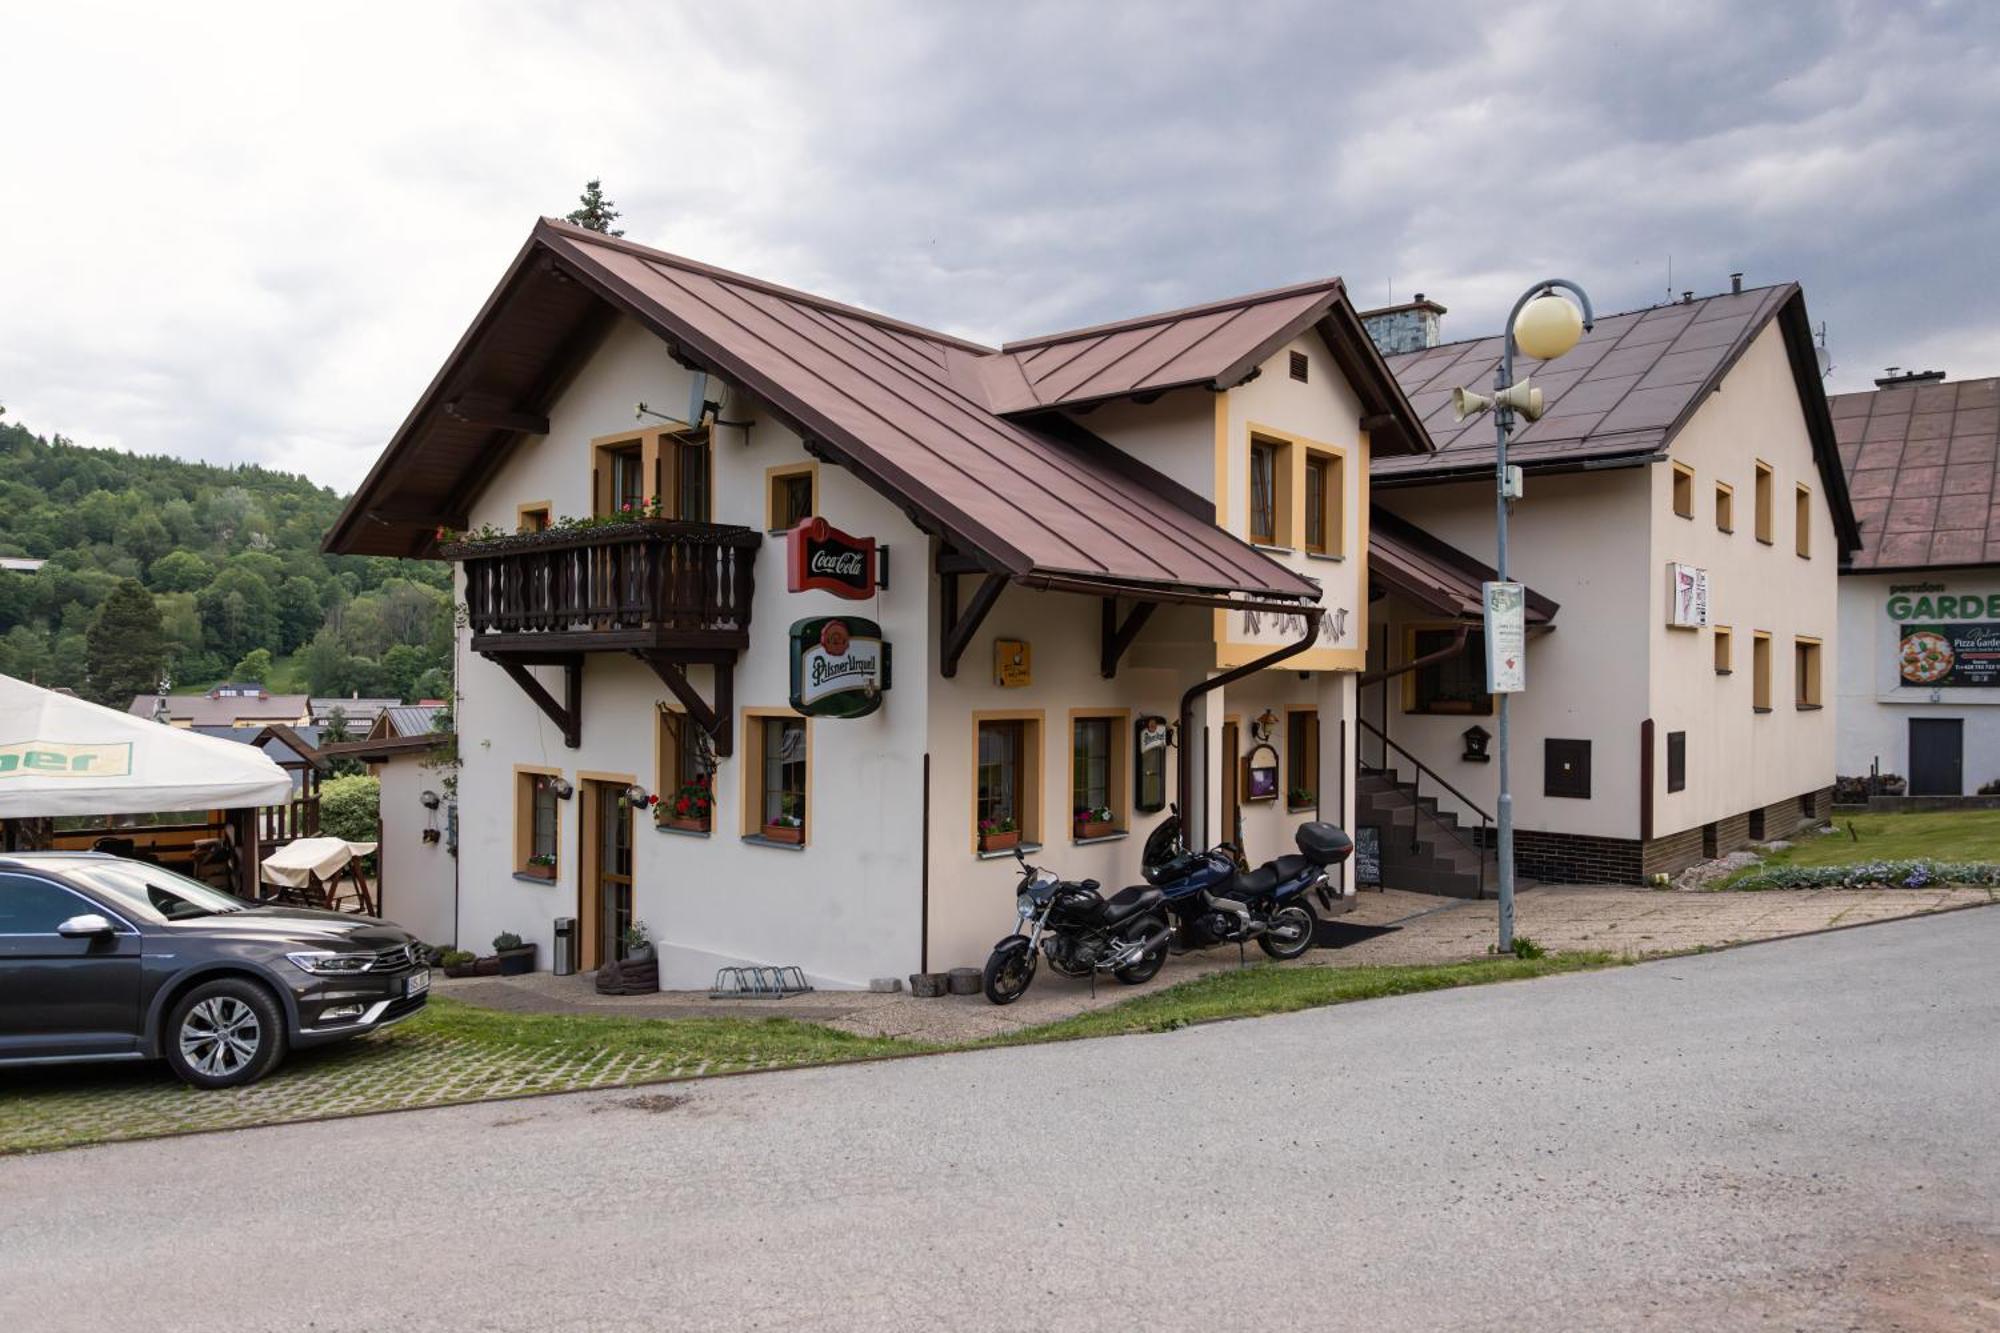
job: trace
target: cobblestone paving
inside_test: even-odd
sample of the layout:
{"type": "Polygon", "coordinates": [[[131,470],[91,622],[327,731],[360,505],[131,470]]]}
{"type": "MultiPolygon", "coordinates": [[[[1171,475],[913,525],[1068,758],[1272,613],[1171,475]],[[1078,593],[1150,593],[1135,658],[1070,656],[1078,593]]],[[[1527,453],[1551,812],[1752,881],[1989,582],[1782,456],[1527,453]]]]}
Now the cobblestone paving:
{"type": "Polygon", "coordinates": [[[53,1068],[0,1074],[0,1154],[49,1149],[82,1142],[103,1142],[494,1099],[534,1093],[613,1087],[776,1066],[755,1062],[677,1062],[673,1055],[617,1053],[591,1048],[509,1047],[399,1027],[343,1044],[295,1053],[273,1075],[244,1089],[203,1092],[183,1086],[160,1064],[53,1068]]]}

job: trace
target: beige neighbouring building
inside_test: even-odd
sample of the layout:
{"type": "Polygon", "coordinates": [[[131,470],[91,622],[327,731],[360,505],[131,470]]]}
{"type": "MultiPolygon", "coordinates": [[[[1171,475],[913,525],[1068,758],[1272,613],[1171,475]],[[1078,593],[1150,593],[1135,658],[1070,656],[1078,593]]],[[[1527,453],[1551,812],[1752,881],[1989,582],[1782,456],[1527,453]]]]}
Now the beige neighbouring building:
{"type": "Polygon", "coordinates": [[[663,987],[703,987],[726,964],[798,965],[821,987],[979,963],[1012,923],[1013,840],[1067,877],[1136,884],[1143,842],[1177,799],[1185,758],[1195,841],[1240,840],[1252,862],[1293,850],[1292,830],[1311,818],[1353,823],[1356,687],[1370,633],[1370,464],[1431,446],[1337,279],[991,348],[552,221],[542,221],[327,539],[330,551],[447,557],[460,601],[457,940],[475,949],[503,930],[550,948],[557,918],[578,917],[582,967],[620,954],[622,927],[643,920],[659,947],[663,987]]]}
{"type": "MultiPolygon", "coordinates": [[[[1790,284],[1728,293],[1600,318],[1573,352],[1546,365],[1524,358],[1515,365],[1546,393],[1543,419],[1516,425],[1509,460],[1523,468],[1525,492],[1511,510],[1511,573],[1532,591],[1526,689],[1512,704],[1517,865],[1524,876],[1551,881],[1640,881],[1826,815],[1835,774],[1835,666],[1840,566],[1859,542],[1800,289],[1790,284]]],[[[1385,877],[1449,893],[1476,892],[1497,789],[1476,605],[1455,616],[1379,579],[1361,701],[1361,827],[1381,826],[1385,877]]],[[[1420,302],[1367,315],[1436,450],[1374,460],[1374,505],[1430,539],[1489,558],[1495,543],[1494,427],[1490,416],[1456,421],[1451,390],[1490,391],[1501,340],[1436,342],[1436,304],[1420,302]]]]}

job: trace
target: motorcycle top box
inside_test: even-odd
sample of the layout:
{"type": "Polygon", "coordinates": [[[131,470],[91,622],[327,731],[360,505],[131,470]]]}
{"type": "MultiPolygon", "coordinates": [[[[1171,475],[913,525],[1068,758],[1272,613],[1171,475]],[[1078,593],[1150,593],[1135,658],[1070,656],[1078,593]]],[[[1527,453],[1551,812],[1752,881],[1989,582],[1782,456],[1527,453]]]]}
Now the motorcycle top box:
{"type": "Polygon", "coordinates": [[[1354,844],[1351,837],[1342,829],[1334,824],[1316,821],[1303,824],[1297,831],[1295,840],[1302,854],[1315,865],[1326,867],[1341,864],[1352,854],[1354,844]]]}

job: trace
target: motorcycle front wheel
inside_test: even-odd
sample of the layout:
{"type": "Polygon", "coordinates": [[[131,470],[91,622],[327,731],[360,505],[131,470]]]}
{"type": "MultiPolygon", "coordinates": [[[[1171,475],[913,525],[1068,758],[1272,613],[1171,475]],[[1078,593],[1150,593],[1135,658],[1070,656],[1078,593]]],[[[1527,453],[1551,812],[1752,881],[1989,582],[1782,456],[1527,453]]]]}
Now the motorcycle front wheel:
{"type": "Polygon", "coordinates": [[[1033,978],[1036,966],[1036,957],[1023,940],[996,948],[990,955],[983,970],[983,987],[986,997],[995,1005],[1009,1005],[1027,991],[1033,978]]]}
{"type": "Polygon", "coordinates": [[[1313,946],[1316,930],[1316,918],[1308,906],[1295,901],[1281,908],[1271,916],[1267,931],[1258,940],[1260,947],[1273,959],[1288,960],[1300,957],[1313,946]]]}

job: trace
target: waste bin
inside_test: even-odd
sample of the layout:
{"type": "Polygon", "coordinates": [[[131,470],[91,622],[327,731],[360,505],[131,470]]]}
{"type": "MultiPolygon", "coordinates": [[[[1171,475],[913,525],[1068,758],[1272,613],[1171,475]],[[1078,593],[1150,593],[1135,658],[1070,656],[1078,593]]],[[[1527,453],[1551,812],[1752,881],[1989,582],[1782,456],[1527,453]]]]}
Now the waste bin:
{"type": "Polygon", "coordinates": [[[554,920],[553,973],[562,976],[575,974],[578,969],[577,956],[577,922],[575,917],[561,917],[554,920]]]}

